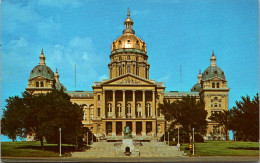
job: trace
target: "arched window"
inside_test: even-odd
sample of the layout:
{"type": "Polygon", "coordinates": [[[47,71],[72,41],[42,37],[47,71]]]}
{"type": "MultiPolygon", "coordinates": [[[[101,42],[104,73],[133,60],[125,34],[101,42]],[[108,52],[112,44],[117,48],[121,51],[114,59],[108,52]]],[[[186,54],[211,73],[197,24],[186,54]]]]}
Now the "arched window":
{"type": "Polygon", "coordinates": [[[112,116],[112,104],[110,103],[108,103],[108,116],[112,116]]]}
{"type": "Polygon", "coordinates": [[[127,66],[127,73],[131,73],[131,67],[129,66],[127,66]]]}
{"type": "Polygon", "coordinates": [[[122,104],[120,103],[117,104],[117,110],[119,118],[120,117],[122,116],[122,104]]]}
{"type": "Polygon", "coordinates": [[[215,88],[215,83],[212,83],[212,88],[215,88]]]}
{"type": "Polygon", "coordinates": [[[94,115],[94,108],[92,104],[89,109],[90,109],[90,113],[91,121],[93,119],[94,115]]]}
{"type": "Polygon", "coordinates": [[[39,83],[40,82],[36,81],[36,87],[39,87],[39,83]]]}
{"type": "Polygon", "coordinates": [[[119,41],[119,45],[123,44],[122,43],[120,39],[119,41]]]}
{"type": "Polygon", "coordinates": [[[40,83],[41,87],[44,87],[44,82],[42,80],[40,83]]]}
{"type": "Polygon", "coordinates": [[[137,116],[140,117],[142,116],[142,107],[140,103],[137,103],[137,116]]]}
{"type": "Polygon", "coordinates": [[[131,115],[131,104],[129,102],[127,105],[127,114],[130,115],[131,115]]]}
{"type": "Polygon", "coordinates": [[[100,101],[100,95],[97,96],[98,101],[100,101]]]}
{"type": "Polygon", "coordinates": [[[101,115],[101,109],[99,107],[97,110],[98,117],[102,116],[101,115]]]}
{"type": "Polygon", "coordinates": [[[147,112],[147,117],[150,117],[151,115],[151,104],[149,102],[146,106],[147,112]]]}
{"type": "Polygon", "coordinates": [[[122,67],[120,65],[119,70],[119,75],[122,75],[122,67]]]}
{"type": "Polygon", "coordinates": [[[160,109],[158,107],[157,112],[157,117],[160,117],[160,109]]]}
{"type": "Polygon", "coordinates": [[[217,88],[221,87],[220,86],[218,81],[217,84],[217,88]]]}
{"type": "Polygon", "coordinates": [[[139,41],[137,39],[136,44],[139,45],[139,41]]]}
{"type": "Polygon", "coordinates": [[[87,111],[86,110],[84,111],[83,120],[87,120],[87,111]]]}

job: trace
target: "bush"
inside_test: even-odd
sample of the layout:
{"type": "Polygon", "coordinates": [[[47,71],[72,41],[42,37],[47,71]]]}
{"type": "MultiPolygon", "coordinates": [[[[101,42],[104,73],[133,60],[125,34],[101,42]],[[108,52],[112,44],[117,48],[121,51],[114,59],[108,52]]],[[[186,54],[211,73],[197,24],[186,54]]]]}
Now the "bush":
{"type": "Polygon", "coordinates": [[[195,142],[205,143],[204,142],[204,138],[199,134],[195,134],[195,142]]]}

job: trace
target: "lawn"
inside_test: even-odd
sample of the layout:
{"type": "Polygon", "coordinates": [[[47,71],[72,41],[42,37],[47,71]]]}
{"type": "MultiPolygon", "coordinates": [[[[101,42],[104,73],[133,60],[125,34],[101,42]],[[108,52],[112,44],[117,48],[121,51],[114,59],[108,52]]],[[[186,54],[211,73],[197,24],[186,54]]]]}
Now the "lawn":
{"type": "MultiPolygon", "coordinates": [[[[257,142],[248,142],[230,141],[206,141],[203,143],[195,143],[195,156],[259,156],[259,143],[257,142]]],[[[182,150],[184,150],[188,155],[192,155],[191,154],[189,150],[185,150],[188,148],[189,144],[182,144],[181,149],[182,150]]]]}
{"type": "MultiPolygon", "coordinates": [[[[1,155],[4,156],[8,156],[13,157],[11,156],[20,157],[58,157],[59,155],[58,148],[57,144],[50,144],[44,143],[44,150],[41,149],[40,143],[39,141],[35,142],[27,142],[23,141],[25,142],[1,142],[1,155]]],[[[74,151],[74,147],[70,145],[65,145],[67,144],[63,145],[62,146],[62,156],[66,156],[72,151],[74,151]]]]}

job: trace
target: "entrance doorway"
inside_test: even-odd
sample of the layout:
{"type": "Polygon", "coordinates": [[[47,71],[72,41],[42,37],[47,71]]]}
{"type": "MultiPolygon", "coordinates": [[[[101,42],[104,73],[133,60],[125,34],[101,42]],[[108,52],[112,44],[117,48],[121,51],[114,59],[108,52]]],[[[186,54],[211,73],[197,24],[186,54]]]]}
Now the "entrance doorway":
{"type": "Polygon", "coordinates": [[[152,122],[146,122],[146,133],[148,134],[152,132],[152,122]]]}
{"type": "Polygon", "coordinates": [[[110,136],[112,135],[112,122],[106,122],[106,134],[110,136]]]}
{"type": "Polygon", "coordinates": [[[132,122],[126,122],[126,126],[130,126],[129,127],[131,131],[132,134],[132,122]]]}
{"type": "Polygon", "coordinates": [[[142,133],[142,122],[136,122],[136,135],[141,135],[142,133]]]}
{"type": "Polygon", "coordinates": [[[116,122],[116,134],[117,136],[121,136],[122,134],[122,122],[116,122]]]}

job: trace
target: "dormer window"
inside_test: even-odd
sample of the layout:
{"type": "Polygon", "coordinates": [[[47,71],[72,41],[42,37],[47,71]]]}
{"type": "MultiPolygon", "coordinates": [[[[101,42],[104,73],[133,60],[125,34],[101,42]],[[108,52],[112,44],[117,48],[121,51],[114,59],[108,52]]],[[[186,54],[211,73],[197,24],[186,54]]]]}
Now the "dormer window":
{"type": "Polygon", "coordinates": [[[217,88],[221,87],[219,86],[219,82],[217,82],[217,88]]]}
{"type": "Polygon", "coordinates": [[[215,71],[215,74],[217,74],[217,71],[215,71]]]}
{"type": "Polygon", "coordinates": [[[208,75],[208,72],[206,72],[206,75],[208,75]]]}
{"type": "Polygon", "coordinates": [[[39,74],[41,71],[42,70],[38,70],[39,74]]]}
{"type": "Polygon", "coordinates": [[[130,40],[126,41],[129,43],[127,44],[130,44],[130,40]]]}
{"type": "Polygon", "coordinates": [[[119,44],[122,44],[121,40],[119,40],[119,44]]]}
{"type": "Polygon", "coordinates": [[[139,45],[139,41],[137,39],[136,44],[139,45]]]}

